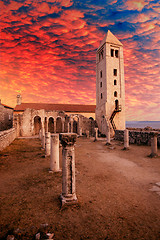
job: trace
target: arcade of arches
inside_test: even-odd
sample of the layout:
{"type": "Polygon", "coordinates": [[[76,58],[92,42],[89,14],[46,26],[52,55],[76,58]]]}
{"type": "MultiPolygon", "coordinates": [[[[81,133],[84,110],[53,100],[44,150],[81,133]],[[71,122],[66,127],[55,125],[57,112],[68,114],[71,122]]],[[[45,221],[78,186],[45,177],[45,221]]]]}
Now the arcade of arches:
{"type": "Polygon", "coordinates": [[[14,126],[16,127],[17,131],[17,136],[29,136],[38,135],[40,130],[41,129],[46,132],[57,133],[68,133],[86,134],[86,130],[90,132],[90,135],[93,135],[94,133],[95,120],[92,118],[88,118],[80,114],[72,114],[68,115],[64,112],[60,111],[47,111],[43,109],[38,110],[32,109],[27,109],[22,113],[24,114],[15,114],[14,117],[14,126]]]}

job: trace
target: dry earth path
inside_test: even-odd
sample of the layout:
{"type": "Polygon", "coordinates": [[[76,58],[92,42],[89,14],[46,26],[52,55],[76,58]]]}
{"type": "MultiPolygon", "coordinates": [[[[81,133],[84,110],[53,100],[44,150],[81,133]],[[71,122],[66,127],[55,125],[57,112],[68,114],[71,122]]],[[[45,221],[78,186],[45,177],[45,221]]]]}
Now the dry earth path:
{"type": "MultiPolygon", "coordinates": [[[[77,196],[80,203],[76,206],[72,206],[61,209],[59,200],[58,198],[61,192],[61,183],[62,173],[48,174],[49,162],[49,157],[44,158],[44,153],[38,139],[16,139],[10,146],[0,153],[0,204],[1,208],[0,229],[1,227],[0,239],[5,239],[8,230],[20,228],[21,233],[20,239],[32,239],[41,224],[45,223],[49,223],[49,231],[55,233],[54,239],[73,239],[77,240],[82,239],[132,239],[160,240],[160,158],[150,158],[146,156],[150,154],[150,147],[131,145],[129,151],[122,151],[123,146],[120,142],[112,141],[112,146],[105,146],[105,141],[101,141],[93,142],[93,139],[78,138],[76,145],[76,180],[77,196]]],[[[60,156],[62,150],[60,147],[60,156]]],[[[160,156],[160,150],[158,152],[160,156]]]]}

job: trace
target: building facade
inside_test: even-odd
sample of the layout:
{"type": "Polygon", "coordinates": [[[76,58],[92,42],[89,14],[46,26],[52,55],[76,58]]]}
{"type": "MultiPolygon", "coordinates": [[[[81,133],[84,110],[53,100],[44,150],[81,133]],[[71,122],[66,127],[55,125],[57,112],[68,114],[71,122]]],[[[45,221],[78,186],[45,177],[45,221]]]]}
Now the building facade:
{"type": "Polygon", "coordinates": [[[122,43],[121,43],[109,30],[106,35],[102,41],[97,51],[96,56],[96,119],[99,129],[101,133],[105,134],[109,127],[113,136],[116,129],[121,130],[125,130],[125,93],[124,70],[123,47],[122,43]]]}

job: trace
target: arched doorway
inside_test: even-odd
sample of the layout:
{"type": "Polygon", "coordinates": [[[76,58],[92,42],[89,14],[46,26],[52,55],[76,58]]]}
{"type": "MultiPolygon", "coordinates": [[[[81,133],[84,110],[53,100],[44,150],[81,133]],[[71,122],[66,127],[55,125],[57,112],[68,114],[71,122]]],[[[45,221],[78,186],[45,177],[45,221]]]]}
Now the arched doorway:
{"type": "Polygon", "coordinates": [[[115,100],[115,110],[118,110],[119,104],[118,100],[115,100]]]}
{"type": "Polygon", "coordinates": [[[39,132],[42,126],[41,119],[39,116],[35,116],[37,117],[34,117],[34,133],[35,135],[39,134],[39,132]]]}
{"type": "Polygon", "coordinates": [[[74,120],[73,123],[73,133],[77,133],[77,121],[74,120]]]}
{"type": "Polygon", "coordinates": [[[56,132],[58,133],[62,133],[62,121],[60,117],[59,116],[56,120],[56,132]]]}
{"type": "Polygon", "coordinates": [[[54,118],[52,117],[49,118],[48,127],[48,131],[52,133],[54,133],[54,118]]]}

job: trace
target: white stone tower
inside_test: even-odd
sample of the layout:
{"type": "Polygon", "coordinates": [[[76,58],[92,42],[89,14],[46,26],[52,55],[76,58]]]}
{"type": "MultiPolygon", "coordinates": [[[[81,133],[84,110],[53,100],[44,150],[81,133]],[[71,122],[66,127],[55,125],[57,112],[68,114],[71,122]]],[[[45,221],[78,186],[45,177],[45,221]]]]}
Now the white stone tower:
{"type": "Polygon", "coordinates": [[[98,124],[99,129],[101,133],[106,134],[107,128],[110,127],[113,136],[115,130],[125,130],[125,93],[124,70],[123,47],[121,42],[108,30],[106,35],[100,45],[97,51],[96,58],[96,120],[98,124]]]}

